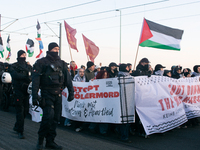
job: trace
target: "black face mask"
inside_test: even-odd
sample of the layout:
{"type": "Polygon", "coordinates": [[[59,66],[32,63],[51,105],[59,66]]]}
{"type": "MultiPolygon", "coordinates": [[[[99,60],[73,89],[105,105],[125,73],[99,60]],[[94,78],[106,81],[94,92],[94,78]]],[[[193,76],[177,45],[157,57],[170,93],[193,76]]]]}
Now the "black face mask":
{"type": "Polygon", "coordinates": [[[144,69],[148,71],[149,69],[149,65],[147,63],[145,66],[144,64],[144,69]]]}
{"type": "Polygon", "coordinates": [[[16,59],[19,61],[17,62],[21,63],[25,63],[26,59],[26,57],[20,57],[16,59]]]}
{"type": "Polygon", "coordinates": [[[47,52],[54,58],[58,57],[58,52],[49,52],[51,51],[47,52]]]}

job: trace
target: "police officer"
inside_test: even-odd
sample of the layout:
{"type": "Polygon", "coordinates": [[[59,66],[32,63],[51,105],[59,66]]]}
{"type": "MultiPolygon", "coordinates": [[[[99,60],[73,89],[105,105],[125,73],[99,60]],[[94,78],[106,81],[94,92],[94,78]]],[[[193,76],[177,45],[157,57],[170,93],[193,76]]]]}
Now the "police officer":
{"type": "Polygon", "coordinates": [[[24,119],[29,109],[29,94],[27,93],[27,89],[29,84],[31,81],[31,75],[32,67],[26,63],[26,55],[25,51],[21,50],[19,50],[17,54],[18,55],[17,60],[17,62],[11,65],[10,70],[10,71],[12,78],[12,82],[14,89],[15,95],[15,99],[16,117],[16,122],[14,127],[13,130],[18,132],[18,136],[20,139],[24,139],[25,138],[23,134],[24,128],[24,119]]]}
{"type": "Polygon", "coordinates": [[[62,90],[66,87],[68,88],[69,94],[68,101],[70,101],[74,99],[74,91],[70,75],[68,71],[67,64],[63,60],[62,61],[58,55],[59,50],[59,46],[55,43],[53,42],[48,45],[48,47],[47,56],[41,59],[37,60],[33,67],[32,82],[32,87],[33,105],[37,105],[39,102],[39,104],[43,110],[43,115],[42,120],[39,131],[38,132],[38,140],[36,148],[39,150],[43,149],[43,141],[45,137],[46,139],[46,143],[45,147],[47,148],[54,149],[62,149],[62,146],[57,145],[54,140],[56,136],[56,127],[61,115],[62,102],[62,98],[61,94],[62,90]],[[38,98],[38,90],[41,89],[41,99],[38,98]]]}

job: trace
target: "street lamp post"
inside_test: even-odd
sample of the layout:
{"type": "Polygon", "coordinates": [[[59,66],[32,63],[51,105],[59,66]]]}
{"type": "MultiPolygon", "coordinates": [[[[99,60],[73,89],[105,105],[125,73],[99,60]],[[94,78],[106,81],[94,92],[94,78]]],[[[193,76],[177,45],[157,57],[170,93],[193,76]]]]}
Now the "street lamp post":
{"type": "Polygon", "coordinates": [[[60,46],[59,55],[61,59],[61,41],[62,27],[62,23],[58,22],[59,24],[59,48],[60,46]]]}
{"type": "Polygon", "coordinates": [[[120,44],[119,57],[119,62],[121,65],[121,10],[119,9],[117,9],[115,10],[120,12],[120,44]]]}

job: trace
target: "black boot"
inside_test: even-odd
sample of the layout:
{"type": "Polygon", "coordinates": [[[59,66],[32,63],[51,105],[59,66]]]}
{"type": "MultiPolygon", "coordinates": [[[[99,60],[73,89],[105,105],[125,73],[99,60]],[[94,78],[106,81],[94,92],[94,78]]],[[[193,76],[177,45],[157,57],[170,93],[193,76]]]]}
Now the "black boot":
{"type": "Polygon", "coordinates": [[[24,135],[22,134],[24,133],[18,133],[18,138],[21,139],[25,139],[24,135]]]}
{"type": "Polygon", "coordinates": [[[45,147],[51,149],[62,150],[62,146],[57,145],[54,141],[48,142],[47,140],[45,147]]]}
{"type": "Polygon", "coordinates": [[[43,148],[43,142],[44,138],[43,137],[39,137],[38,140],[36,147],[37,150],[42,150],[43,148]]]}

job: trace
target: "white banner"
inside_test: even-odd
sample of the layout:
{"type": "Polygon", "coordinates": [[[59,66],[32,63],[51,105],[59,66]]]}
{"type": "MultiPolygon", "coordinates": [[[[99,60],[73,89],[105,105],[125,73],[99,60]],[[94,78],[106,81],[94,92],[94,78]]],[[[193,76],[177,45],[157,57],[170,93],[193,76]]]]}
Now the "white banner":
{"type": "Polygon", "coordinates": [[[188,119],[200,116],[200,83],[198,77],[192,78],[188,78],[174,79],[166,77],[157,76],[153,76],[149,77],[149,78],[145,76],[141,77],[135,77],[135,81],[136,103],[136,109],[145,130],[148,135],[155,133],[162,133],[172,129],[179,126],[187,121],[187,116],[188,119]]]}
{"type": "Polygon", "coordinates": [[[121,123],[121,111],[120,102],[119,87],[117,78],[111,78],[107,79],[104,79],[96,80],[88,82],[73,82],[74,90],[74,100],[70,102],[67,101],[67,89],[64,90],[62,94],[62,116],[69,119],[78,121],[93,122],[115,123],[121,123]]]}
{"type": "Polygon", "coordinates": [[[177,86],[173,85],[171,87],[171,93],[175,93],[179,92],[181,88],[185,90],[184,92],[186,96],[183,97],[184,96],[180,95],[184,98],[182,98],[182,100],[184,107],[187,118],[190,119],[198,117],[200,117],[200,78],[198,77],[195,77],[191,78],[187,78],[183,80],[181,80],[181,84],[177,86]]]}

